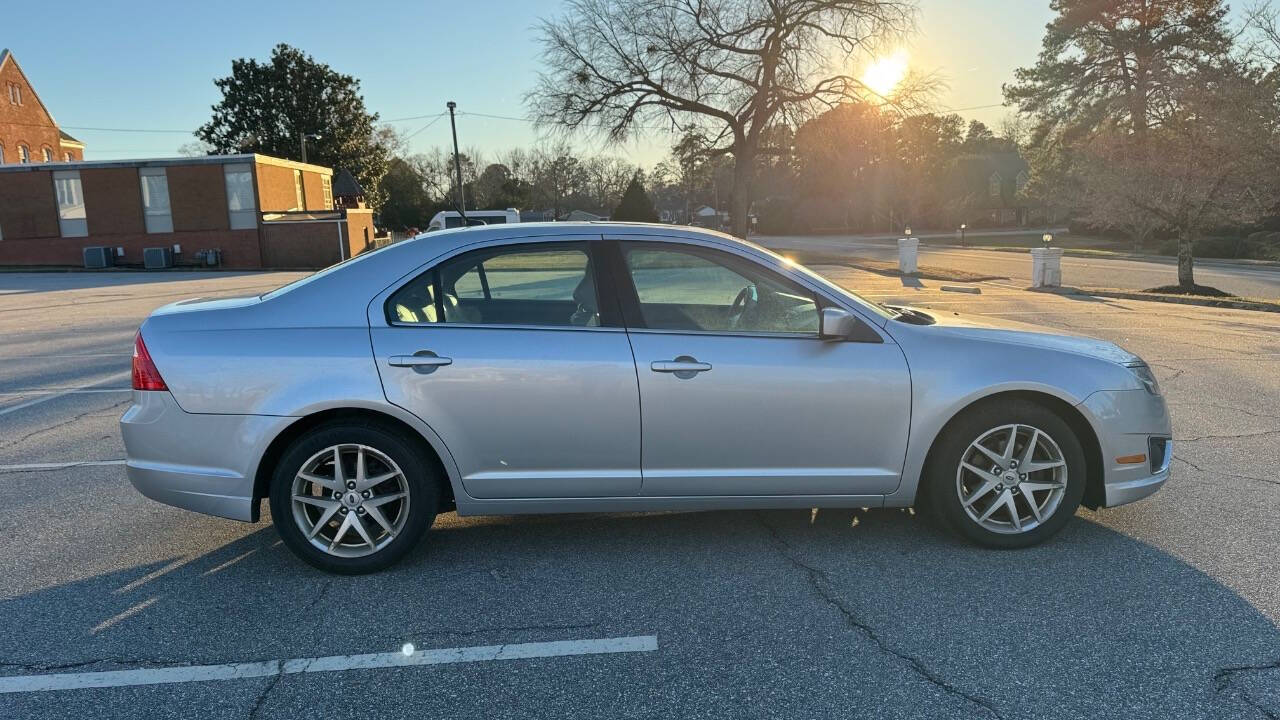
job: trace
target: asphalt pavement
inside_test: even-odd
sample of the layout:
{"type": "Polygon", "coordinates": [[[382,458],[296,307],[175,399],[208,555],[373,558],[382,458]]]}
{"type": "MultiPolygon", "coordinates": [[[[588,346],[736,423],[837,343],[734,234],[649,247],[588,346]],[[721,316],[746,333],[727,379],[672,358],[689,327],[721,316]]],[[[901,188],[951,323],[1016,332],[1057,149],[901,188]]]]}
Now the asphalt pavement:
{"type": "MultiPolygon", "coordinates": [[[[1068,255],[1062,258],[1062,283],[1069,286],[1139,290],[1177,284],[1177,259],[1159,256],[1132,258],[1096,256],[1084,257],[1068,255]]],[[[984,250],[939,244],[953,241],[948,238],[922,238],[919,250],[919,265],[967,271],[986,276],[1002,276],[1025,287],[1030,284],[1031,260],[1028,251],[984,250]]],[[[1238,296],[1273,300],[1280,299],[1280,266],[1199,258],[1195,263],[1194,273],[1197,284],[1212,286],[1238,296]]],[[[896,262],[898,257],[896,241],[890,238],[869,239],[855,236],[751,236],[753,241],[779,251],[792,250],[853,255],[875,260],[896,262]]]]}
{"type": "Polygon", "coordinates": [[[665,513],[462,518],[446,513],[407,561],[381,574],[355,578],[327,576],[297,561],[281,544],[267,517],[256,526],[193,514],[144,499],[124,479],[117,419],[129,403],[129,357],[134,329],[151,308],[185,297],[263,292],[297,274],[134,273],[0,274],[0,533],[6,538],[0,558],[0,691],[51,676],[165,678],[176,669],[200,677],[229,666],[244,677],[33,692],[0,692],[0,718],[557,717],[860,718],[1274,718],[1280,715],[1280,486],[1280,326],[1276,314],[1029,293],[1010,282],[979,283],[980,295],[943,292],[934,281],[901,281],[834,265],[818,269],[873,299],[908,302],[932,311],[1019,320],[1115,340],[1150,361],[1170,402],[1175,428],[1174,477],[1157,495],[1133,505],[1097,512],[1081,510],[1060,536],[1041,547],[1006,553],[978,549],[943,535],[906,510],[665,513]],[[519,658],[522,647],[595,647],[593,641],[631,642],[627,650],[519,658]],[[391,658],[408,643],[417,651],[447,649],[440,664],[399,666],[391,658]]]}

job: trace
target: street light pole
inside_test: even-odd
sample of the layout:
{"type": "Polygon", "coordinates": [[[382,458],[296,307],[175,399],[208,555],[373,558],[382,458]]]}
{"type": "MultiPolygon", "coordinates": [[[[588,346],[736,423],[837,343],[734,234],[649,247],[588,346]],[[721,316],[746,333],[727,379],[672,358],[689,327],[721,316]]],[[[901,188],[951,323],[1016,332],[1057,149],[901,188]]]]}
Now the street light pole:
{"type": "Polygon", "coordinates": [[[465,200],[459,154],[456,129],[455,114],[456,103],[453,101],[447,101],[447,107],[450,115],[451,129],[453,142],[455,171],[456,175],[458,212],[460,213],[464,228],[467,224],[465,212],[465,200]]]}
{"type": "Polygon", "coordinates": [[[307,151],[307,140],[309,139],[316,140],[321,138],[321,136],[317,134],[302,133],[300,141],[301,145],[301,161],[304,165],[308,162],[307,151]]]}

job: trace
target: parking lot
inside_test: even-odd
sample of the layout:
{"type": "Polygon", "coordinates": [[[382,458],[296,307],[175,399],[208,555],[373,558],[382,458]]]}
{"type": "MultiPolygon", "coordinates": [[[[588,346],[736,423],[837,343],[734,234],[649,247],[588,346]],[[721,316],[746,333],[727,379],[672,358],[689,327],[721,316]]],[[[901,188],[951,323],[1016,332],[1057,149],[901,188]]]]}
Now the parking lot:
{"type": "Polygon", "coordinates": [[[835,265],[816,268],[873,299],[907,301],[934,312],[993,316],[1111,339],[1150,361],[1169,400],[1175,427],[1174,475],[1161,493],[1131,506],[1079,514],[1059,537],[1038,548],[1000,553],[970,547],[901,510],[727,512],[460,518],[446,513],[407,561],[375,576],[335,578],[301,564],[281,545],[268,519],[254,526],[190,513],[143,499],[125,481],[117,420],[128,405],[132,335],[148,311],[181,298],[263,292],[299,276],[286,273],[0,273],[0,531],[6,539],[0,559],[0,717],[474,717],[1277,718],[1280,706],[1280,314],[1026,292],[1010,282],[979,283],[980,294],[943,291],[939,282],[894,279],[835,265]],[[408,667],[395,659],[407,642],[417,649],[460,649],[408,667]],[[30,691],[51,675],[103,687],[30,691]]]}

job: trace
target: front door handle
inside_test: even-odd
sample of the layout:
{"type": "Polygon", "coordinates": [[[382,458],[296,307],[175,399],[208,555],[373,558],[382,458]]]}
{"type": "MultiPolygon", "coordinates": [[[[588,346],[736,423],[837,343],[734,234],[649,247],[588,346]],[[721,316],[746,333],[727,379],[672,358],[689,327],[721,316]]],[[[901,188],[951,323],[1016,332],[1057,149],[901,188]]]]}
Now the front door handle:
{"type": "Polygon", "coordinates": [[[710,363],[700,362],[690,356],[681,355],[673,360],[665,361],[651,361],[651,370],[655,372],[675,374],[679,378],[686,379],[694,377],[697,373],[709,371],[713,368],[710,363]]]}
{"type": "Polygon", "coordinates": [[[423,350],[411,355],[401,355],[391,356],[388,361],[389,365],[395,367],[409,367],[420,373],[432,373],[436,368],[453,364],[452,358],[437,356],[433,351],[423,350]]]}

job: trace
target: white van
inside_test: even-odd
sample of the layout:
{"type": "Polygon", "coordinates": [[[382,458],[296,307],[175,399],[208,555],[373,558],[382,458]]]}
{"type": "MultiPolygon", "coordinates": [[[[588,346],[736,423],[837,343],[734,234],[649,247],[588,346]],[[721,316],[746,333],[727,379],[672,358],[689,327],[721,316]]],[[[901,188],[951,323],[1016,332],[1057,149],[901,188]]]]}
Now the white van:
{"type": "MultiPolygon", "coordinates": [[[[520,223],[519,209],[509,208],[505,210],[470,210],[466,212],[466,226],[472,226],[520,223]]],[[[426,233],[445,229],[463,227],[464,222],[461,214],[456,211],[442,211],[435,214],[430,221],[426,233]]]]}

